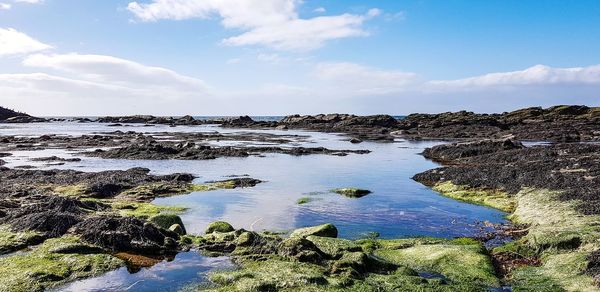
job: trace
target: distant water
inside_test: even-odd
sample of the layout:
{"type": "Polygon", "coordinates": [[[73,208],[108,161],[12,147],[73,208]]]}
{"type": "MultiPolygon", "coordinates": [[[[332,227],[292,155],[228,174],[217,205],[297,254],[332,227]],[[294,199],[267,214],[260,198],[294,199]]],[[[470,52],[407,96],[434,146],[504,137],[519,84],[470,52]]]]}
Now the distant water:
{"type": "MultiPolygon", "coordinates": [[[[249,116],[255,121],[279,121],[285,117],[286,116],[249,116]]],[[[213,120],[227,118],[231,118],[240,117],[238,116],[192,116],[197,120],[213,120]]],[[[73,118],[88,118],[93,120],[98,118],[100,117],[94,116],[69,117],[61,116],[47,116],[43,118],[68,118],[66,119],[73,118]]],[[[399,120],[404,118],[406,116],[392,116],[395,118],[399,120]]],[[[180,117],[178,116],[173,116],[176,117],[180,117]]]]}

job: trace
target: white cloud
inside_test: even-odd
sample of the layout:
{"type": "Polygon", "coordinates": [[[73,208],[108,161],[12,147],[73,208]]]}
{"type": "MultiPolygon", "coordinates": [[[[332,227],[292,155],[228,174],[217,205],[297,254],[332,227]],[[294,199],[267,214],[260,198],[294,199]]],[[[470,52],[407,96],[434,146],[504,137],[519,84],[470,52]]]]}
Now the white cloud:
{"type": "Polygon", "coordinates": [[[321,47],[328,41],[343,38],[367,36],[368,32],[362,28],[363,22],[382,13],[380,9],[371,9],[364,15],[345,14],[333,16],[324,16],[306,19],[300,18],[296,10],[301,0],[250,0],[240,1],[204,0],[154,0],[150,3],[143,3],[133,2],[129,3],[128,8],[137,18],[143,21],[157,21],[163,19],[180,20],[194,18],[201,18],[205,19],[215,16],[221,17],[223,27],[244,30],[242,34],[224,39],[223,44],[236,46],[259,45],[281,50],[309,50],[321,47]]]}
{"type": "Polygon", "coordinates": [[[283,59],[280,55],[276,54],[259,53],[257,56],[257,59],[262,62],[273,63],[277,63],[281,62],[284,58],[283,59]]]}
{"type": "Polygon", "coordinates": [[[600,85],[600,65],[596,65],[587,67],[557,68],[541,65],[537,65],[524,70],[499,73],[493,73],[479,76],[456,80],[436,81],[431,81],[430,84],[436,87],[449,88],[461,88],[470,89],[484,87],[504,87],[525,86],[548,85],[600,85]]]}
{"type": "Polygon", "coordinates": [[[190,102],[202,103],[210,97],[210,89],[202,80],[180,74],[164,68],[148,66],[131,61],[109,56],[69,54],[63,55],[44,55],[38,54],[27,57],[23,62],[24,66],[55,71],[54,73],[41,72],[17,74],[0,74],[0,102],[11,106],[22,105],[24,110],[46,113],[83,114],[124,114],[139,109],[141,113],[155,113],[177,108],[181,111],[188,111],[190,102]]]}
{"type": "Polygon", "coordinates": [[[53,47],[51,46],[40,42],[32,38],[27,35],[16,30],[12,28],[8,28],[6,29],[0,28],[0,57],[8,55],[25,54],[45,50],[53,47]]]}
{"type": "Polygon", "coordinates": [[[147,66],[131,61],[110,56],[98,55],[88,55],[72,54],[52,55],[36,54],[28,57],[23,61],[23,65],[31,67],[48,68],[74,74],[80,78],[98,82],[114,84],[126,86],[137,86],[142,85],[150,88],[165,87],[180,91],[202,91],[206,89],[205,83],[201,80],[179,74],[171,70],[163,68],[147,66]]]}
{"type": "Polygon", "coordinates": [[[7,3],[0,3],[0,10],[7,10],[11,9],[11,4],[7,3]]]}

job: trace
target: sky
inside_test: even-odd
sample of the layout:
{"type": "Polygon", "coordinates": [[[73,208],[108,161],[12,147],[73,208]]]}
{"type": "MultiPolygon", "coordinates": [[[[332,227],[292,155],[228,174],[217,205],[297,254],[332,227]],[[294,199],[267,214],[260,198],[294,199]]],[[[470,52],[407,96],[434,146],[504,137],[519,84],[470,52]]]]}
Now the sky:
{"type": "Polygon", "coordinates": [[[481,112],[502,112],[530,106],[549,106],[559,104],[581,104],[600,107],[600,0],[495,0],[477,1],[455,0],[337,0],[101,0],[0,0],[0,105],[42,116],[151,114],[160,115],[272,115],[328,113],[383,114],[401,115],[416,112],[440,112],[462,110],[481,112]]]}

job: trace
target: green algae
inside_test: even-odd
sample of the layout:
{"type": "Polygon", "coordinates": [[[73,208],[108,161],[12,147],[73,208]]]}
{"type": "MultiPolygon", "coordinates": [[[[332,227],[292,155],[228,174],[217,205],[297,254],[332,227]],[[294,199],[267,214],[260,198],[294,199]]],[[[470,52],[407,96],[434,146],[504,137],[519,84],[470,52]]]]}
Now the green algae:
{"type": "Polygon", "coordinates": [[[149,203],[145,203],[129,202],[119,201],[111,204],[112,208],[118,210],[120,215],[125,216],[132,216],[141,218],[146,219],[161,214],[171,214],[176,215],[184,212],[188,209],[184,207],[170,206],[160,206],[149,203]]]}
{"type": "Polygon", "coordinates": [[[318,249],[331,258],[338,258],[342,257],[344,253],[349,252],[362,251],[362,247],[353,241],[346,239],[342,239],[327,237],[313,236],[309,236],[305,238],[312,242],[318,249]]]}
{"type": "Polygon", "coordinates": [[[71,281],[78,279],[97,275],[117,268],[123,265],[122,261],[110,255],[104,254],[94,254],[90,253],[86,254],[70,253],[60,252],[53,252],[61,249],[61,247],[80,243],[78,237],[66,236],[61,238],[49,239],[42,244],[33,248],[30,252],[22,254],[18,254],[2,258],[0,258],[0,291],[41,291],[71,281]]]}
{"type": "Polygon", "coordinates": [[[540,258],[541,266],[533,266],[517,267],[507,278],[513,286],[513,291],[595,291],[599,290],[592,277],[584,273],[588,263],[587,255],[600,247],[600,215],[584,215],[577,211],[576,206],[582,203],[576,200],[564,201],[557,199],[561,192],[543,189],[525,188],[513,196],[509,196],[501,191],[470,189],[466,186],[456,186],[449,182],[435,184],[433,189],[448,197],[473,203],[485,205],[506,211],[513,212],[508,217],[512,222],[528,226],[526,235],[518,240],[493,249],[493,254],[508,253],[521,258],[540,258]]]}
{"type": "Polygon", "coordinates": [[[499,287],[499,281],[495,274],[490,258],[487,255],[485,250],[481,244],[472,245],[460,244],[452,244],[449,241],[448,244],[425,244],[415,245],[411,247],[396,249],[379,249],[374,252],[375,255],[390,262],[424,272],[433,272],[438,273],[453,281],[460,283],[472,283],[476,285],[491,287],[499,287]]]}
{"type": "Polygon", "coordinates": [[[505,192],[499,190],[481,189],[474,189],[467,186],[462,186],[456,185],[449,181],[438,183],[431,188],[435,191],[438,192],[447,197],[466,202],[471,203],[488,206],[494,208],[507,212],[511,212],[515,209],[516,199],[505,192]]]}
{"type": "Polygon", "coordinates": [[[32,245],[40,243],[45,239],[40,233],[31,231],[19,232],[15,232],[11,231],[10,226],[6,225],[0,225],[0,255],[18,250],[26,247],[32,245]]]}

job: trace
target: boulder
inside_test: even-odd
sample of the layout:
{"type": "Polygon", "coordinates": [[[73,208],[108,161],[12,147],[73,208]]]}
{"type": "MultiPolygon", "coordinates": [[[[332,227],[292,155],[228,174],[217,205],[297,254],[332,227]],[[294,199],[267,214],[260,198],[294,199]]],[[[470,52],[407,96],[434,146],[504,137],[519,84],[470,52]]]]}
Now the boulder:
{"type": "Polygon", "coordinates": [[[178,227],[174,227],[174,225],[178,225],[182,232],[182,234],[186,234],[186,231],[183,223],[180,217],[176,215],[172,214],[160,214],[149,218],[149,221],[160,227],[164,229],[166,229],[179,233],[174,230],[171,230],[172,227],[176,228],[178,227]]]}

